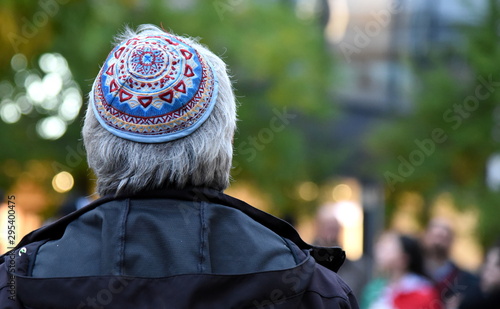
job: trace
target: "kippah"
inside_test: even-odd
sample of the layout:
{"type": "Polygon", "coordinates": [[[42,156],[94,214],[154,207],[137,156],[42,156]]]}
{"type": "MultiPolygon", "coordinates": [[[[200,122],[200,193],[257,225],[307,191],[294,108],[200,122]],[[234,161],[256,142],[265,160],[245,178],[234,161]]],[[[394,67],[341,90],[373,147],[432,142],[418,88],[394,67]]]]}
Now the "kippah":
{"type": "Polygon", "coordinates": [[[93,85],[93,110],[97,119],[103,127],[113,134],[128,140],[145,143],[162,143],[184,137],[195,131],[209,116],[216,101],[218,90],[218,81],[211,64],[199,54],[197,50],[180,38],[165,32],[158,35],[138,35],[117,45],[108,56],[93,85]]]}

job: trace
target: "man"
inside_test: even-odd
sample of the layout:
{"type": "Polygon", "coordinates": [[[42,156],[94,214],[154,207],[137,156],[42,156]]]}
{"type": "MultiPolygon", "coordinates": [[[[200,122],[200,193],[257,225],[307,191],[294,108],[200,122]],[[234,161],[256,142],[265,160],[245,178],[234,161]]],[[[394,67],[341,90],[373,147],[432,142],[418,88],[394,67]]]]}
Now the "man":
{"type": "Polygon", "coordinates": [[[474,275],[459,268],[450,258],[450,253],[454,238],[454,233],[451,222],[444,218],[437,217],[432,219],[429,223],[423,238],[423,243],[426,271],[436,283],[441,299],[447,308],[452,308],[457,306],[466,295],[476,295],[479,291],[478,279],[474,275]]]}
{"type": "MultiPolygon", "coordinates": [[[[321,206],[316,213],[315,224],[315,234],[314,243],[315,245],[324,247],[339,246],[343,228],[337,218],[337,214],[336,207],[339,205],[335,203],[330,203],[321,206]]],[[[354,261],[347,259],[345,261],[338,273],[352,289],[354,295],[358,298],[361,294],[365,285],[369,282],[371,272],[369,271],[368,262],[366,257],[362,257],[358,260],[354,261]]]]}
{"type": "Polygon", "coordinates": [[[137,32],[127,29],[107,58],[93,85],[83,129],[83,137],[90,166],[97,177],[97,189],[100,199],[50,225],[27,236],[16,249],[3,257],[5,264],[11,256],[14,267],[5,275],[15,281],[14,301],[4,299],[11,296],[6,291],[11,285],[0,282],[0,306],[42,308],[219,308],[358,308],[350,289],[335,273],[345,256],[340,248],[315,248],[304,243],[290,225],[222,193],[229,183],[232,155],[232,140],[236,125],[236,104],[224,62],[207,49],[191,39],[176,36],[150,25],[142,25],[137,32]]]}

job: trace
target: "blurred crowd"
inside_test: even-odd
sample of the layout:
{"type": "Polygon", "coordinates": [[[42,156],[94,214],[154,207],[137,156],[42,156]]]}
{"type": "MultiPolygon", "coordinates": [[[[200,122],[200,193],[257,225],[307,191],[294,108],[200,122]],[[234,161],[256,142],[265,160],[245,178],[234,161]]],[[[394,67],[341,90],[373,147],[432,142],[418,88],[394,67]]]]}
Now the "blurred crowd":
{"type": "MultiPolygon", "coordinates": [[[[372,260],[365,257],[355,261],[346,260],[339,273],[352,289],[358,300],[362,309],[470,309],[474,308],[491,309],[500,309],[500,241],[488,249],[482,265],[477,273],[472,273],[459,267],[451,258],[451,250],[455,235],[452,223],[445,218],[437,217],[430,220],[422,235],[406,235],[396,231],[388,230],[379,235],[374,247],[372,260]]],[[[339,236],[342,232],[342,228],[337,219],[329,210],[329,206],[324,206],[318,211],[315,224],[316,230],[315,244],[325,246],[340,245],[339,236]]]]}

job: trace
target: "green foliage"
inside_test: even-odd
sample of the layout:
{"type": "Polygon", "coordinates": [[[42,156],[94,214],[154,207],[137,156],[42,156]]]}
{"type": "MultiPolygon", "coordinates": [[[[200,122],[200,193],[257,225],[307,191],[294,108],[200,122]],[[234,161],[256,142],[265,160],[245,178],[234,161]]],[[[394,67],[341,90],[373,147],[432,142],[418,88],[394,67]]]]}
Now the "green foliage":
{"type": "MultiPolygon", "coordinates": [[[[296,115],[306,115],[312,119],[324,119],[334,114],[326,92],[331,83],[332,60],[324,45],[321,29],[315,23],[302,21],[297,18],[291,3],[284,1],[167,1],[161,0],[69,1],[47,0],[55,5],[46,23],[37,25],[37,34],[17,46],[19,51],[27,56],[34,68],[40,55],[45,52],[58,52],[66,58],[75,78],[84,93],[88,93],[101,64],[111,49],[113,36],[127,25],[134,27],[143,23],[153,23],[178,34],[196,37],[227,62],[235,83],[235,88],[239,103],[239,129],[235,138],[235,180],[248,180],[273,197],[277,208],[286,211],[295,209],[297,203],[284,193],[284,188],[292,188],[301,181],[318,178],[315,172],[323,169],[311,167],[315,164],[315,158],[326,155],[304,147],[305,134],[295,124],[296,115]],[[278,114],[290,115],[283,120],[278,114]],[[252,138],[257,140],[258,144],[252,143],[252,138]]],[[[20,122],[13,124],[0,123],[0,141],[4,144],[12,144],[12,150],[0,154],[0,162],[13,159],[23,162],[33,159],[43,159],[67,165],[69,149],[78,149],[81,122],[77,121],[70,125],[65,136],[54,142],[42,140],[35,134],[34,124],[39,116],[35,114],[23,116],[20,122]]],[[[17,52],[9,42],[9,32],[23,36],[24,20],[32,20],[34,14],[47,10],[35,1],[9,1],[0,6],[1,16],[17,16],[5,21],[5,28],[0,37],[7,47],[0,60],[0,72],[4,79],[13,79],[13,72],[9,65],[10,58],[17,52]]],[[[83,174],[87,173],[85,160],[76,160],[73,168],[83,174]]],[[[8,179],[0,184],[7,187],[14,179],[8,179]]]]}
{"type": "Polygon", "coordinates": [[[495,216],[500,198],[499,194],[488,189],[485,182],[485,172],[488,158],[500,149],[499,139],[494,140],[495,130],[499,130],[500,125],[493,115],[498,114],[498,102],[500,102],[500,50],[497,30],[500,17],[499,5],[497,1],[490,1],[485,15],[474,24],[457,26],[465,40],[464,48],[437,52],[426,66],[413,69],[420,83],[416,88],[414,95],[414,110],[408,115],[402,116],[380,128],[370,139],[373,151],[379,156],[380,162],[376,172],[384,179],[387,189],[387,199],[390,214],[400,193],[409,190],[417,191],[423,194],[429,205],[438,192],[452,192],[457,205],[461,207],[479,207],[481,215],[480,234],[483,243],[489,243],[500,234],[500,229],[495,221],[495,216]],[[436,130],[443,133],[438,141],[432,137],[436,130]],[[423,150],[422,141],[427,141],[427,153],[423,150]],[[417,151],[426,154],[420,161],[417,151]],[[402,163],[405,159],[409,164],[402,163]]]}

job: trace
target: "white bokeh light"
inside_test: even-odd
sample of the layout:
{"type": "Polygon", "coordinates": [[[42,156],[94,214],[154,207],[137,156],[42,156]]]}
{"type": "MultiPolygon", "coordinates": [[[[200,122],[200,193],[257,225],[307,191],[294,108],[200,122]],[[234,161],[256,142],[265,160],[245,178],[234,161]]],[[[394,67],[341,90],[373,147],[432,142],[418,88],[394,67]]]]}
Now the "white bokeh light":
{"type": "Polygon", "coordinates": [[[16,102],[20,109],[22,114],[29,114],[33,109],[33,105],[32,103],[23,92],[22,94],[18,95],[16,99],[16,102]]]}
{"type": "Polygon", "coordinates": [[[25,87],[27,77],[31,74],[26,70],[22,70],[22,71],[17,72],[14,77],[14,82],[16,86],[20,88],[25,87]]]}
{"type": "Polygon", "coordinates": [[[7,97],[11,96],[14,90],[14,88],[10,82],[8,81],[3,81],[1,82],[0,83],[0,97],[7,97]]]}
{"type": "Polygon", "coordinates": [[[340,201],[335,204],[335,208],[334,212],[339,221],[341,222],[344,227],[349,227],[354,226],[360,222],[362,222],[363,214],[360,205],[354,202],[350,201],[340,201]]]}
{"type": "Polygon", "coordinates": [[[82,98],[80,93],[78,89],[74,88],[69,88],[71,89],[66,90],[64,94],[64,99],[62,103],[59,108],[59,116],[63,119],[67,121],[72,121],[78,116],[80,109],[82,105],[82,98]]]}
{"type": "Polygon", "coordinates": [[[37,124],[37,132],[42,138],[47,139],[55,140],[61,137],[66,131],[67,127],[65,122],[60,118],[56,116],[52,116],[40,120],[37,124]]]}
{"type": "Polygon", "coordinates": [[[47,98],[42,102],[41,102],[40,106],[44,109],[48,111],[53,111],[57,109],[60,104],[60,102],[59,98],[55,97],[49,97],[51,98],[47,98]]]}
{"type": "Polygon", "coordinates": [[[39,65],[43,72],[47,73],[55,73],[59,74],[62,78],[67,78],[71,76],[67,62],[65,58],[61,55],[57,53],[46,53],[41,56],[39,60],[39,65]]]}
{"type": "Polygon", "coordinates": [[[0,97],[4,99],[0,104],[0,119],[9,124],[17,122],[23,115],[38,116],[44,117],[37,121],[36,128],[37,133],[41,138],[55,140],[64,135],[67,130],[67,126],[77,118],[81,109],[83,100],[79,84],[74,80],[65,57],[57,53],[44,53],[38,60],[39,67],[30,67],[27,57],[22,54],[17,54],[12,57],[10,64],[15,73],[12,81],[6,80],[0,80],[0,97]]]}
{"type": "Polygon", "coordinates": [[[21,116],[21,112],[18,106],[13,102],[9,100],[2,102],[2,103],[0,107],[0,116],[5,123],[15,123],[19,120],[21,116]]]}
{"type": "Polygon", "coordinates": [[[37,103],[39,103],[43,102],[46,96],[45,92],[43,88],[43,85],[41,81],[35,81],[31,83],[27,89],[27,91],[29,98],[33,101],[37,103]]]}
{"type": "Polygon", "coordinates": [[[50,53],[46,53],[41,56],[39,60],[39,65],[42,70],[46,73],[54,72],[56,71],[59,64],[57,58],[54,54],[50,53]]]}
{"type": "Polygon", "coordinates": [[[27,88],[33,83],[39,81],[37,82],[41,82],[41,77],[40,79],[39,75],[31,73],[24,77],[24,87],[27,88]]]}
{"type": "Polygon", "coordinates": [[[19,54],[15,54],[11,59],[11,66],[14,71],[18,72],[26,69],[27,65],[27,60],[24,54],[18,53],[19,54]]]}
{"type": "Polygon", "coordinates": [[[63,85],[63,81],[60,75],[56,73],[48,73],[43,79],[42,83],[47,97],[55,97],[61,90],[63,85]]]}

